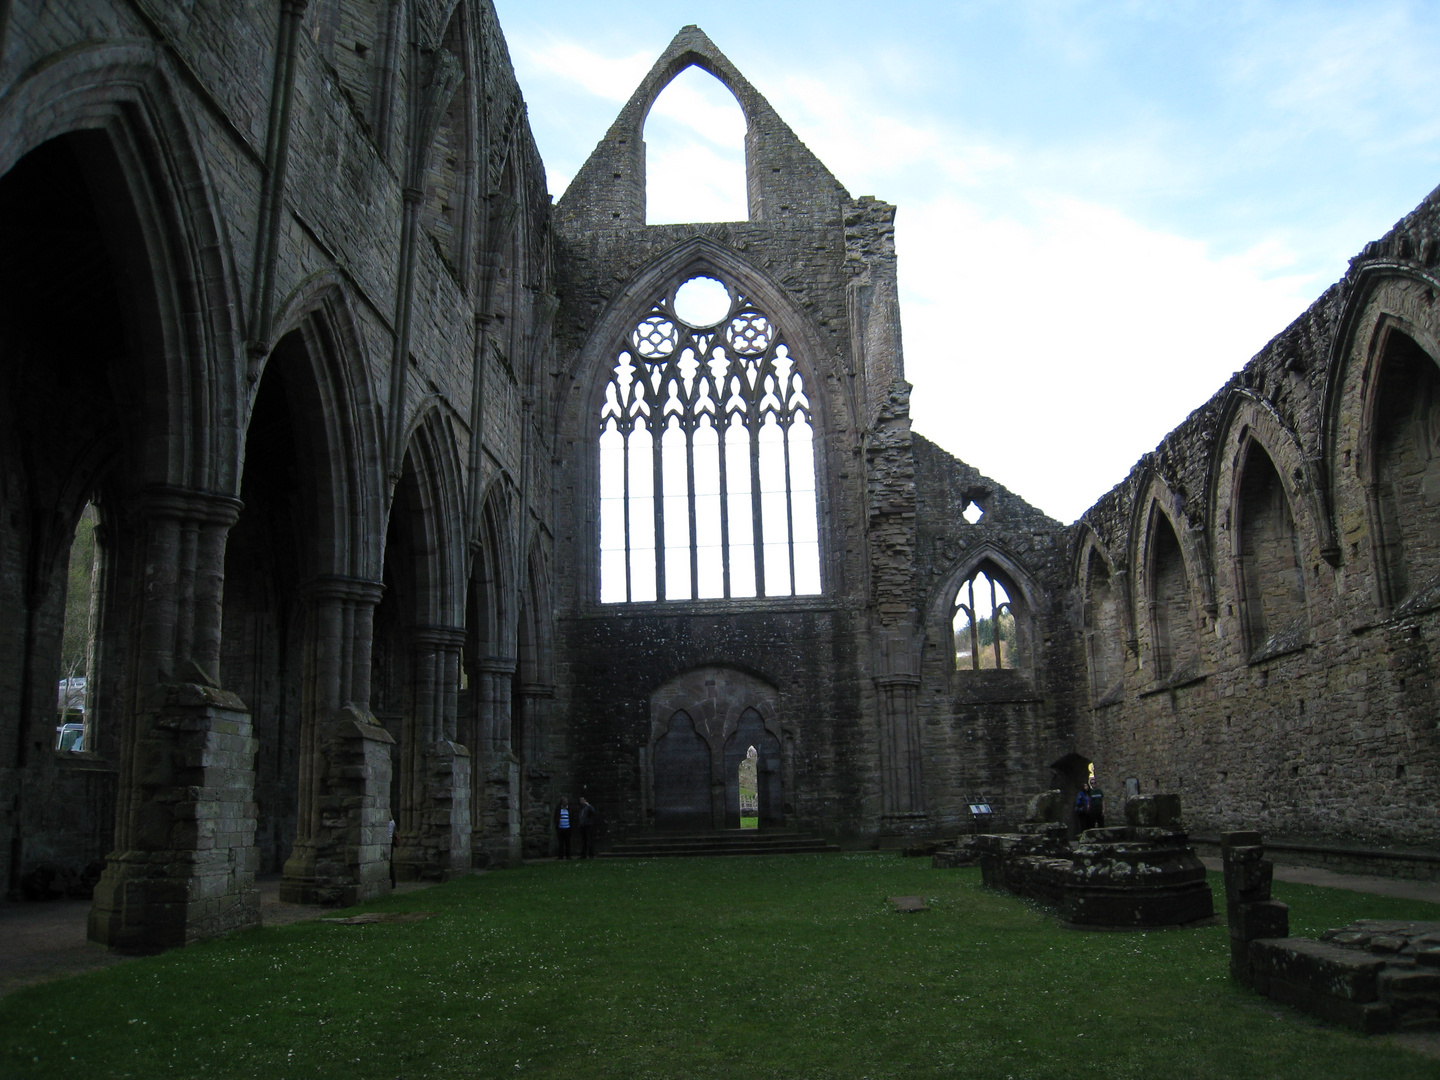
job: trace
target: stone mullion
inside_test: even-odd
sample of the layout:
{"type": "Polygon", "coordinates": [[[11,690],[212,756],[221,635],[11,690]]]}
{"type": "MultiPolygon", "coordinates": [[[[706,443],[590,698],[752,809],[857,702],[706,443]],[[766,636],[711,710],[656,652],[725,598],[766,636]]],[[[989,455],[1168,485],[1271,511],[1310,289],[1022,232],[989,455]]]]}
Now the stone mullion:
{"type": "Polygon", "coordinates": [[[760,473],[759,432],[764,418],[760,415],[759,403],[762,396],[766,363],[757,364],[756,380],[746,395],[748,408],[745,422],[749,433],[750,453],[752,524],[756,581],[756,596],[763,597],[767,595],[764,572],[764,531],[763,527],[760,473]]]}
{"type": "Polygon", "coordinates": [[[655,537],[655,565],[656,571],[655,600],[667,599],[665,575],[665,544],[663,498],[664,493],[662,452],[665,423],[663,412],[663,402],[657,389],[652,391],[653,384],[646,373],[645,394],[651,405],[650,422],[652,442],[652,509],[655,537]]]}
{"type": "Polygon", "coordinates": [[[630,439],[633,429],[633,423],[628,429],[622,430],[623,492],[622,514],[624,527],[625,598],[627,602],[633,601],[632,570],[631,564],[632,548],[630,514],[631,501],[630,492],[630,439]]]}
{"type": "MultiPolygon", "coordinates": [[[[782,422],[783,452],[785,475],[786,516],[790,585],[791,596],[796,595],[795,566],[795,550],[793,512],[793,501],[791,479],[790,445],[789,438],[792,419],[787,412],[782,412],[782,422]]],[[[782,409],[784,409],[784,401],[782,396],[782,409]]]]}
{"type": "Polygon", "coordinates": [[[715,387],[716,419],[719,485],[723,597],[731,598],[731,564],[729,526],[727,443],[730,416],[726,404],[726,394],[733,361],[727,356],[727,362],[724,369],[724,373],[718,381],[712,383],[715,387]]]}
{"type": "Polygon", "coordinates": [[[682,421],[682,429],[685,437],[686,449],[689,539],[690,555],[690,591],[691,599],[698,599],[698,546],[694,454],[693,440],[695,428],[694,412],[687,408],[687,415],[682,421]]]}

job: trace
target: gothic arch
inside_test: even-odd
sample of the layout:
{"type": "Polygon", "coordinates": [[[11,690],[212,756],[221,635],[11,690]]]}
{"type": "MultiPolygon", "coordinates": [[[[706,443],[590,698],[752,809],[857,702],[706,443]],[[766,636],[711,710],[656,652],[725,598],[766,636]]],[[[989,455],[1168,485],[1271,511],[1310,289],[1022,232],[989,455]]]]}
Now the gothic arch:
{"type": "Polygon", "coordinates": [[[413,617],[418,625],[457,627],[463,623],[465,589],[462,473],[453,426],[437,407],[421,408],[408,441],[401,481],[391,505],[388,537],[398,528],[407,530],[415,573],[413,617]],[[403,522],[394,517],[402,488],[411,502],[403,522]]]}
{"type": "Polygon", "coordinates": [[[713,276],[730,283],[783,331],[796,369],[804,383],[809,402],[822,591],[833,592],[837,586],[840,562],[827,538],[826,522],[840,499],[833,470],[827,464],[833,446],[843,442],[843,432],[854,429],[853,408],[830,378],[831,356],[810,320],[783,289],[741,257],[707,237],[695,236],[672,248],[634,276],[608,306],[590,334],[571,371],[571,393],[556,401],[556,408],[566,410],[557,430],[574,432],[576,451],[569,465],[578,471],[576,490],[585,494],[575,508],[588,519],[576,532],[576,542],[581,545],[579,594],[587,604],[599,598],[599,420],[608,382],[614,377],[615,356],[630,332],[662,294],[693,276],[713,276]]]}
{"type": "Polygon", "coordinates": [[[1017,557],[992,541],[986,541],[947,571],[933,591],[929,606],[932,624],[942,627],[941,641],[947,639],[957,594],[972,577],[981,572],[989,574],[1004,587],[1012,605],[1017,637],[1014,668],[1022,671],[1034,668],[1038,664],[1036,622],[1043,604],[1044,591],[1017,557]]]}
{"type": "Polygon", "coordinates": [[[694,668],[671,677],[650,694],[650,734],[643,756],[644,803],[649,819],[658,826],[676,825],[701,828],[739,825],[732,771],[745,750],[738,741],[760,742],[762,784],[769,792],[768,811],[762,806],[762,824],[781,824],[794,789],[793,732],[787,730],[778,717],[778,689],[767,680],[733,666],[716,664],[694,668]],[[666,822],[663,801],[668,788],[689,793],[681,820],[666,822]],[[709,805],[707,814],[699,787],[706,781],[701,769],[708,771],[709,805]],[[677,755],[668,753],[677,737],[686,751],[677,755]],[[684,770],[681,775],[668,775],[673,765],[684,770]]]}
{"type": "Polygon", "coordinates": [[[1228,558],[1231,569],[1217,593],[1217,618],[1230,619],[1244,656],[1279,653],[1303,642],[1308,621],[1307,567],[1316,566],[1326,546],[1323,512],[1310,481],[1310,470],[1298,439],[1263,399],[1239,389],[1231,397],[1212,459],[1212,516],[1216,558],[1228,558]],[[1268,500],[1272,505],[1263,508],[1256,500],[1268,500]]]}
{"type": "MultiPolygon", "coordinates": [[[[308,450],[305,463],[315,480],[311,554],[306,576],[331,575],[378,581],[383,552],[383,475],[378,420],[370,397],[364,353],[341,290],[324,285],[314,291],[295,295],[273,346],[258,369],[253,389],[240,410],[241,430],[246,432],[265,380],[281,378],[287,394],[309,419],[299,434],[308,450]]],[[[242,476],[245,464],[243,455],[238,464],[242,476]]]]}
{"type": "Polygon", "coordinates": [[[1099,705],[1118,700],[1123,688],[1126,645],[1135,636],[1126,618],[1129,607],[1128,577],[1117,566],[1106,547],[1092,528],[1082,521],[1080,542],[1076,546],[1076,578],[1081,604],[1080,619],[1086,655],[1092,701],[1099,705]]]}
{"type": "MultiPolygon", "coordinates": [[[[1323,452],[1330,478],[1329,496],[1339,533],[1350,535],[1363,531],[1364,536],[1341,553],[1354,576],[1369,577],[1373,609],[1386,618],[1398,610],[1425,609],[1436,597],[1434,573],[1440,566],[1426,557],[1413,582],[1401,538],[1410,515],[1401,511],[1383,461],[1387,423],[1381,418],[1396,365],[1408,348],[1431,358],[1440,357],[1440,322],[1432,308],[1440,282],[1433,273],[1387,259],[1365,264],[1347,303],[1332,348],[1326,381],[1323,452]]],[[[1353,616],[1364,619],[1368,613],[1356,609],[1353,616]]],[[[1422,376],[1428,368],[1421,364],[1416,369],[1422,376]]]]}
{"type": "Polygon", "coordinates": [[[138,293],[127,306],[140,318],[136,327],[147,386],[143,459],[139,466],[147,483],[231,494],[238,488],[235,464],[244,430],[233,425],[242,369],[236,320],[237,276],[210,182],[184,111],[153,45],[107,44],[79,48],[17,82],[0,102],[0,176],[6,173],[31,150],[63,135],[89,131],[103,134],[114,156],[127,211],[133,214],[138,243],[122,245],[128,286],[138,293]]]}
{"type": "Polygon", "coordinates": [[[1139,538],[1139,578],[1147,616],[1135,621],[1145,627],[1153,678],[1157,682],[1188,678],[1198,673],[1203,662],[1203,608],[1196,601],[1203,595],[1197,587],[1196,568],[1182,532],[1154,488],[1141,504],[1146,508],[1145,524],[1139,538]]]}
{"type": "Polygon", "coordinates": [[[1234,496],[1229,484],[1239,444],[1245,437],[1258,438],[1272,459],[1284,482],[1297,519],[1303,519],[1315,554],[1333,563],[1338,545],[1329,511],[1324,480],[1315,462],[1306,452],[1299,435],[1279,414],[1271,403],[1251,390],[1236,387],[1227,397],[1219,424],[1208,470],[1208,513],[1213,529],[1224,528],[1225,516],[1219,501],[1234,496]]]}

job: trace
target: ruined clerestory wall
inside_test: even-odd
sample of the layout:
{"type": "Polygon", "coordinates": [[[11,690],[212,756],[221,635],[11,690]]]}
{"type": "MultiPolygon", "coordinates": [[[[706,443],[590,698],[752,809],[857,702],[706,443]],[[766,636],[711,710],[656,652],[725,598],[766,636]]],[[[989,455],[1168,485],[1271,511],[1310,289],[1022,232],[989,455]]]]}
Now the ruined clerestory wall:
{"type": "Polygon", "coordinates": [[[1144,790],[1179,791],[1194,829],[1262,828],[1268,836],[1340,839],[1400,846],[1433,846],[1439,838],[1440,754],[1434,662],[1439,594],[1435,388],[1440,325],[1435,314],[1438,198],[1434,194],[1351,261],[1349,271],[1077,521],[1072,538],[1073,603],[1086,641],[1089,703],[1078,743],[1112,792],[1133,776],[1144,790]]]}

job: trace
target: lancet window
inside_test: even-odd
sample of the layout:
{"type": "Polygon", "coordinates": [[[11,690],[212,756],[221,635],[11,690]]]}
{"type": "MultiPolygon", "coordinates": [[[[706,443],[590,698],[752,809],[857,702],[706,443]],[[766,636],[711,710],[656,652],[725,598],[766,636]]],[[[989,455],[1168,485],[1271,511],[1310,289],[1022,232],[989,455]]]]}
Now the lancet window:
{"type": "Polygon", "coordinates": [[[691,278],[658,299],[628,334],[618,351],[599,415],[601,602],[781,597],[821,592],[812,413],[802,376],[780,328],[752,300],[728,284],[705,276],[691,278]]]}

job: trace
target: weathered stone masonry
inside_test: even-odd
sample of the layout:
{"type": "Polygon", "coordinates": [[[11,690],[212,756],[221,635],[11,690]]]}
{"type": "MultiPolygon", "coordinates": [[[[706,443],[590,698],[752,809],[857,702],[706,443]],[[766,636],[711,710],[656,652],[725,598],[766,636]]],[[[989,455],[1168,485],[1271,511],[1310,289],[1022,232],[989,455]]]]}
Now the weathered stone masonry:
{"type": "Polygon", "coordinates": [[[911,430],[899,318],[892,205],[849,194],[700,30],[682,28],[554,206],[492,7],[484,0],[284,0],[263,4],[15,0],[0,7],[0,843],[0,869],[12,894],[32,870],[103,863],[90,935],[121,949],[155,950],[256,922],[256,875],[280,874],[287,899],[342,904],[383,893],[396,876],[435,878],[548,853],[551,811],[560,795],[591,797],[614,832],[735,826],[737,765],[755,745],[763,828],[809,828],[861,846],[964,831],[974,798],[1013,824],[1033,792],[1071,783],[1093,761],[1106,788],[1179,791],[1194,829],[1263,824],[1268,833],[1424,845],[1436,843],[1436,715],[1431,653],[1440,586],[1440,327],[1435,318],[1436,196],[1355,260],[1348,274],[1072,527],[1053,521],[911,430]],[[600,408],[636,322],[696,275],[718,279],[783,335],[812,431],[820,589],[726,599],[600,602],[600,408]],[[731,89],[747,119],[747,221],[647,226],[643,122],[658,93],[691,64],[731,89]],[[81,753],[53,750],[71,538],[87,504],[98,514],[98,588],[81,753]],[[979,574],[1000,586],[1013,627],[994,666],[957,664],[956,599],[979,574]]]}

